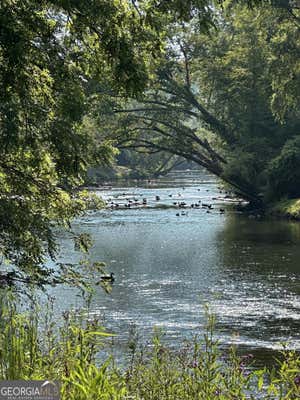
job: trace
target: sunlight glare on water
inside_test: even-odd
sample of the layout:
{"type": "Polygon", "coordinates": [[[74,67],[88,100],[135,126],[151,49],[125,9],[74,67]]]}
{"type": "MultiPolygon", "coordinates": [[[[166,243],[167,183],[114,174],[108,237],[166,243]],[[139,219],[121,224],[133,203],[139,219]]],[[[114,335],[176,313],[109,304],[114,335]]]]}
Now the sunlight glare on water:
{"type": "MultiPolygon", "coordinates": [[[[204,322],[203,304],[208,302],[217,316],[217,335],[224,344],[234,342],[253,349],[277,349],[282,341],[289,341],[289,346],[299,349],[300,307],[299,263],[300,257],[300,223],[252,218],[235,211],[228,196],[212,176],[202,171],[182,171],[154,181],[124,183],[96,190],[108,203],[108,209],[92,212],[74,223],[74,231],[91,233],[94,243],[91,254],[93,259],[107,262],[108,271],[114,271],[116,279],[111,295],[107,295],[98,287],[93,301],[91,313],[104,319],[105,326],[119,336],[114,341],[116,348],[122,349],[128,338],[128,333],[132,325],[136,326],[145,342],[151,337],[154,326],[162,328],[165,334],[164,339],[171,345],[202,331],[204,322]],[[186,202],[186,208],[178,209],[175,202],[186,202]],[[203,203],[212,205],[212,209],[201,207],[203,203]],[[144,198],[148,200],[146,205],[140,204],[144,198]],[[190,207],[197,202],[200,206],[190,207]],[[124,204],[132,204],[127,209],[124,204]]],[[[61,288],[54,290],[62,309],[79,303],[72,290],[61,288]]],[[[75,262],[79,256],[67,239],[62,237],[62,247],[61,260],[75,262]]]]}

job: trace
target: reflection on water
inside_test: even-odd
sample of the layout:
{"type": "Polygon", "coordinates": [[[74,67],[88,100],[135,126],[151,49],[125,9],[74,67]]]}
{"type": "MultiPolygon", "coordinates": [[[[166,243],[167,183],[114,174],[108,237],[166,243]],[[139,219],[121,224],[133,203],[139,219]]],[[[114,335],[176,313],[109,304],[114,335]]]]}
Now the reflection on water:
{"type": "Polygon", "coordinates": [[[280,348],[280,342],[289,341],[289,347],[299,349],[300,308],[299,261],[300,257],[300,224],[295,222],[268,220],[253,220],[241,215],[231,215],[219,236],[220,250],[223,265],[227,272],[227,279],[223,282],[221,299],[213,305],[221,317],[219,326],[226,332],[231,332],[233,328],[239,332],[240,336],[236,342],[249,346],[261,346],[267,348],[280,348]]]}
{"type": "MultiPolygon", "coordinates": [[[[203,329],[203,304],[208,302],[218,317],[217,334],[221,341],[226,344],[234,342],[251,348],[277,349],[280,342],[288,340],[290,347],[299,348],[300,306],[299,264],[300,256],[300,224],[286,221],[258,220],[235,212],[226,202],[226,194],[218,188],[213,177],[201,171],[177,173],[156,181],[104,189],[98,192],[110,202],[126,203],[132,198],[147,198],[147,206],[142,207],[94,212],[75,222],[74,230],[90,232],[95,242],[91,258],[107,262],[109,270],[115,272],[116,278],[111,295],[105,295],[99,287],[92,305],[92,313],[103,317],[107,327],[118,334],[115,350],[120,351],[125,343],[131,326],[135,325],[145,341],[150,338],[154,326],[163,328],[166,341],[171,344],[178,343],[203,329]],[[152,208],[158,205],[171,205],[175,202],[184,201],[189,206],[200,201],[214,205],[212,210],[200,207],[184,210],[185,215],[172,208],[152,208]],[[220,213],[220,208],[226,208],[226,213],[220,213]]],[[[71,289],[55,289],[60,308],[66,308],[73,304],[80,304],[71,289]]],[[[62,238],[62,260],[75,261],[79,257],[66,238],[62,238]]]]}

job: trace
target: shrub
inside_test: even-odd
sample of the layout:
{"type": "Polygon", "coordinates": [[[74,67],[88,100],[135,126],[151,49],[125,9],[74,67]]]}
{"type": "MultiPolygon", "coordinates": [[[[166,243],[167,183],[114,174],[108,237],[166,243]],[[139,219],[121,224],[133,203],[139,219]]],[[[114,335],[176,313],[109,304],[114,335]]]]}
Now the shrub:
{"type": "Polygon", "coordinates": [[[269,190],[269,196],[272,198],[281,198],[282,196],[286,196],[292,198],[300,197],[300,136],[299,136],[287,141],[279,155],[270,162],[267,175],[269,190]]]}
{"type": "Polygon", "coordinates": [[[284,352],[284,361],[278,364],[278,369],[267,370],[266,368],[257,370],[251,367],[252,355],[237,357],[234,347],[224,355],[219,344],[213,337],[215,319],[213,315],[208,315],[206,329],[202,340],[197,338],[176,351],[165,347],[161,342],[159,333],[153,336],[152,346],[146,348],[138,347],[136,343],[131,343],[131,361],[126,368],[121,369],[116,366],[114,360],[110,358],[103,362],[99,357],[99,350],[103,344],[103,339],[109,335],[99,325],[99,321],[86,318],[82,313],[71,312],[64,313],[60,326],[55,325],[50,306],[42,316],[35,304],[28,312],[18,313],[15,300],[6,295],[0,299],[0,379],[56,379],[62,382],[62,400],[200,400],[240,400],[247,399],[292,400],[300,397],[300,360],[296,352],[284,352]]]}

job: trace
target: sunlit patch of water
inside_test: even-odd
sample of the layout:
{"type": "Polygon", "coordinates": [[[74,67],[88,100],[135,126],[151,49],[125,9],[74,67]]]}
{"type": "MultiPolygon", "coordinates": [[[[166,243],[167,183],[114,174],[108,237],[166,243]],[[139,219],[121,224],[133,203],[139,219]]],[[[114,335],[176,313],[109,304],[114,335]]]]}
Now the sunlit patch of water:
{"type": "MultiPolygon", "coordinates": [[[[108,271],[114,271],[116,279],[111,295],[106,295],[98,287],[89,313],[103,318],[106,328],[119,335],[113,340],[121,358],[132,325],[138,329],[145,342],[150,340],[155,325],[165,331],[164,340],[171,345],[181,344],[183,340],[203,331],[205,321],[203,305],[208,303],[217,317],[216,337],[225,345],[236,344],[240,347],[266,354],[281,347],[281,342],[288,341],[289,348],[300,348],[300,273],[299,269],[300,249],[300,225],[291,222],[249,218],[235,211],[230,204],[232,200],[211,176],[201,171],[175,173],[169,177],[149,182],[137,182],[119,187],[107,187],[97,191],[104,199],[124,204],[130,200],[147,198],[147,205],[125,209],[110,209],[92,212],[74,223],[74,231],[86,231],[92,235],[94,242],[91,255],[92,259],[106,261],[108,271]],[[179,201],[187,203],[184,208],[170,206],[179,201]],[[203,203],[211,205],[211,209],[201,208],[203,203]],[[202,204],[197,208],[190,205],[197,203],[202,204]]],[[[56,290],[60,308],[80,305],[80,301],[71,290],[65,296],[65,287],[56,290]]],[[[79,256],[63,237],[61,260],[75,261],[79,256]]]]}

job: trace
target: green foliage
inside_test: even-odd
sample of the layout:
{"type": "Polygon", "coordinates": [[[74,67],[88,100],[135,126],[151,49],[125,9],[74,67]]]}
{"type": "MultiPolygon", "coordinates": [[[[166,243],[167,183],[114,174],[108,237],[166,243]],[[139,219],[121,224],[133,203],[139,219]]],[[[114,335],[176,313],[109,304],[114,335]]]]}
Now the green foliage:
{"type": "Polygon", "coordinates": [[[299,194],[291,191],[292,181],[297,188],[297,179],[287,170],[281,173],[281,189],[270,175],[270,164],[281,155],[287,145],[299,131],[300,126],[298,101],[299,97],[297,81],[298,61],[299,30],[297,25],[298,7],[262,2],[261,8],[250,8],[237,1],[225,1],[219,10],[215,22],[217,29],[208,35],[199,31],[197,20],[193,20],[187,25],[169,27],[169,44],[165,57],[161,59],[150,89],[137,100],[125,101],[115,97],[104,112],[103,125],[108,124],[115,134],[116,145],[121,149],[134,149],[142,153],[169,153],[198,163],[233,186],[245,198],[259,205],[281,196],[294,196],[299,194]]]}
{"type": "Polygon", "coordinates": [[[12,298],[8,301],[7,293],[2,293],[0,308],[0,379],[44,379],[59,380],[62,384],[62,400],[106,400],[110,399],[161,400],[221,399],[225,400],[262,399],[291,400],[299,397],[300,383],[300,357],[293,351],[283,351],[283,361],[279,362],[277,368],[269,371],[265,368],[258,370],[251,365],[253,355],[238,357],[234,348],[225,353],[213,336],[215,320],[214,315],[208,315],[206,330],[203,339],[196,338],[192,341],[186,342],[181,349],[170,349],[162,344],[160,332],[154,334],[151,348],[141,348],[134,340],[131,344],[131,362],[126,368],[120,369],[111,357],[103,362],[99,357],[99,352],[111,335],[103,330],[97,319],[87,318],[84,314],[65,312],[58,327],[55,323],[51,302],[45,312],[40,313],[36,306],[20,314],[17,310],[16,304],[12,298]]]}
{"type": "Polygon", "coordinates": [[[299,119],[300,79],[300,63],[299,59],[300,49],[300,41],[299,28],[300,18],[299,11],[296,11],[294,24],[288,18],[282,22],[278,30],[271,39],[270,44],[272,48],[272,53],[271,71],[273,78],[272,82],[273,92],[271,101],[272,109],[276,116],[283,122],[288,119],[291,115],[299,119]]]}
{"type": "Polygon", "coordinates": [[[288,199],[290,200],[283,199],[271,207],[270,212],[273,216],[274,215],[281,217],[287,217],[298,220],[300,219],[300,200],[298,199],[288,199]]]}
{"type": "MultiPolygon", "coordinates": [[[[44,268],[45,260],[50,257],[55,260],[58,250],[56,235],[57,228],[70,228],[70,220],[86,211],[83,197],[79,198],[74,190],[83,183],[88,165],[109,162],[115,154],[109,140],[100,142],[95,138],[95,132],[88,128],[85,118],[88,112],[88,81],[93,80],[111,82],[115,92],[133,95],[140,92],[146,85],[150,59],[160,48],[160,35],[147,22],[141,23],[138,12],[131,2],[105,1],[67,1],[3,0],[0,5],[0,182],[0,254],[2,261],[1,284],[13,285],[14,281],[43,285],[48,281],[52,283],[53,270],[44,268]]],[[[55,283],[63,278],[55,276],[55,283]]]]}
{"type": "Polygon", "coordinates": [[[299,197],[300,195],[300,137],[295,137],[295,138],[288,140],[282,149],[279,155],[271,161],[268,170],[268,180],[272,196],[273,198],[285,196],[292,198],[299,197]]]}

